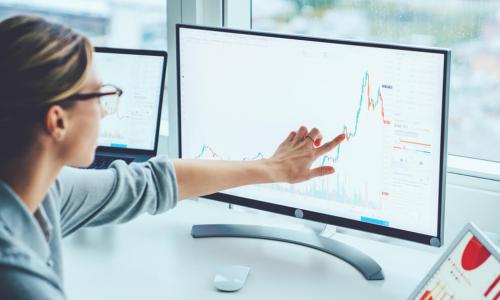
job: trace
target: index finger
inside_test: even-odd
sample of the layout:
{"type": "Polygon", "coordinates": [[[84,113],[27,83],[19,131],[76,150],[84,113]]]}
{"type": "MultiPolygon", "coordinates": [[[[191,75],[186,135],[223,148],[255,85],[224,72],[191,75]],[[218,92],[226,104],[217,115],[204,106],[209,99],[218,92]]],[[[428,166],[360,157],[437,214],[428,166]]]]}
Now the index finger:
{"type": "Polygon", "coordinates": [[[319,156],[325,154],[330,151],[332,150],[342,142],[345,138],[345,134],[340,134],[332,140],[315,149],[316,155],[319,156]]]}

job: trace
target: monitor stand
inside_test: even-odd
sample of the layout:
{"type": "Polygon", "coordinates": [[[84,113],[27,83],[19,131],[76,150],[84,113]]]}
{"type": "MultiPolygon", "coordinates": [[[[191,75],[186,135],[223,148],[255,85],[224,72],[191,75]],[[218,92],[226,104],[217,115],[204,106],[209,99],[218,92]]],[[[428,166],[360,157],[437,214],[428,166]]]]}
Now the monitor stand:
{"type": "Polygon", "coordinates": [[[383,271],[376,261],[361,251],[342,242],[311,233],[305,233],[300,231],[267,226],[232,224],[205,224],[201,225],[193,225],[191,235],[195,238],[220,237],[236,237],[266,239],[292,243],[316,249],[338,257],[351,265],[355,268],[364,276],[366,280],[384,280],[383,271]]]}

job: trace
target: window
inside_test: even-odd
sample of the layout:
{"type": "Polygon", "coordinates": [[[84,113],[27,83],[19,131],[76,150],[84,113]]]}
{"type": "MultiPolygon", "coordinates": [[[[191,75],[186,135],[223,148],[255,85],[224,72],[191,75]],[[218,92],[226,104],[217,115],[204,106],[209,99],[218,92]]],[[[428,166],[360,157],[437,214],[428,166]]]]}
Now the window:
{"type": "Polygon", "coordinates": [[[323,37],[367,40],[452,48],[452,58],[450,96],[448,152],[452,154],[489,160],[500,161],[500,1],[475,1],[454,0],[440,1],[427,1],[357,0],[353,1],[341,0],[252,0],[252,28],[258,30],[296,33],[323,37]]]}
{"type": "Polygon", "coordinates": [[[78,30],[91,39],[95,46],[105,46],[131,48],[160,49],[166,49],[167,45],[166,26],[166,0],[158,0],[137,1],[129,0],[73,0],[69,1],[61,0],[44,1],[36,0],[0,0],[0,20],[16,14],[23,14],[40,15],[54,21],[62,23],[78,30]]]}

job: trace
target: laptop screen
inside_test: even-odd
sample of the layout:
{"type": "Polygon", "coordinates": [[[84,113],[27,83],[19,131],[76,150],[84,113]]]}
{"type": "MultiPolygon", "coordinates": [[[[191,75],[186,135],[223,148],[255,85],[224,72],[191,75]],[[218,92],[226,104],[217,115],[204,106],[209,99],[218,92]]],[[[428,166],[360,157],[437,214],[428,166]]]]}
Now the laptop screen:
{"type": "Polygon", "coordinates": [[[98,145],[106,147],[145,150],[155,150],[159,124],[159,118],[164,77],[164,63],[167,56],[163,55],[146,54],[142,51],[129,50],[125,53],[117,53],[112,50],[102,50],[96,48],[94,63],[98,76],[103,84],[113,84],[123,90],[117,110],[102,119],[98,141],[98,145]]]}
{"type": "Polygon", "coordinates": [[[421,284],[415,299],[425,300],[436,299],[499,299],[500,295],[500,263],[498,259],[498,254],[492,253],[479,238],[474,235],[471,231],[467,231],[454,247],[434,267],[426,281],[421,284]]]}

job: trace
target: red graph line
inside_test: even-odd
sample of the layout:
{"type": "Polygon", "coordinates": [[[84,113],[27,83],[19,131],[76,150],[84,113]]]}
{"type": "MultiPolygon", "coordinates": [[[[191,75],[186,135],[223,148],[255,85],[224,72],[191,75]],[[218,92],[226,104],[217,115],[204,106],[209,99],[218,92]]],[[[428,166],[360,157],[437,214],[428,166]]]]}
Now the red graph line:
{"type": "MultiPolygon", "coordinates": [[[[499,283],[500,279],[500,275],[497,276],[497,277],[484,293],[484,296],[487,297],[496,286],[499,283]]],[[[494,298],[494,299],[498,299],[499,294],[500,296],[500,290],[499,292],[494,298]]]]}
{"type": "Polygon", "coordinates": [[[385,118],[385,105],[380,86],[378,87],[376,101],[371,96],[371,90],[370,75],[366,71],[362,81],[361,88],[360,100],[356,115],[354,129],[351,133],[349,130],[347,125],[345,125],[343,130],[346,136],[346,141],[348,141],[357,134],[363,99],[366,98],[367,102],[367,111],[374,111],[380,102],[381,110],[380,114],[382,119],[383,124],[388,125],[392,122],[386,119],[385,118]],[[366,95],[364,94],[366,89],[366,95]]]}
{"type": "MultiPolygon", "coordinates": [[[[370,77],[368,71],[366,71],[362,79],[361,86],[361,91],[360,95],[358,108],[356,114],[354,126],[354,130],[350,131],[347,125],[344,124],[343,131],[345,138],[346,142],[349,142],[352,138],[356,136],[360,119],[363,103],[362,103],[365,98],[367,99],[367,110],[375,111],[375,109],[380,102],[381,109],[381,113],[382,121],[384,125],[390,125],[392,121],[385,119],[385,113],[384,100],[381,92],[381,88],[379,85],[378,89],[376,101],[373,100],[370,95],[371,91],[370,77]],[[366,89],[366,95],[364,94],[366,89]]],[[[335,162],[339,160],[341,145],[338,145],[336,153],[334,157],[328,156],[324,157],[322,164],[323,166],[327,161],[331,161],[335,162]]]]}
{"type": "Polygon", "coordinates": [[[367,79],[367,103],[368,107],[367,108],[369,112],[370,108],[373,104],[372,100],[371,102],[370,87],[370,82],[369,73],[366,73],[367,79]]]}
{"type": "MultiPolygon", "coordinates": [[[[385,119],[385,114],[384,101],[381,93],[379,88],[378,92],[380,101],[381,101],[381,116],[384,124],[388,125],[392,123],[390,121],[385,119]]],[[[374,110],[374,107],[373,108],[374,110]]]]}
{"type": "Polygon", "coordinates": [[[381,115],[383,123],[387,125],[391,124],[390,120],[385,119],[385,106],[383,97],[381,91],[380,87],[378,88],[377,93],[377,99],[375,102],[371,96],[371,91],[370,93],[371,87],[370,82],[369,73],[366,73],[367,83],[367,96],[366,96],[368,100],[367,104],[368,106],[368,111],[373,110],[371,111],[375,111],[375,109],[378,105],[379,101],[381,104],[381,115]]]}
{"type": "Polygon", "coordinates": [[[433,299],[432,295],[430,291],[426,290],[419,300],[431,300],[433,299]]]}
{"type": "Polygon", "coordinates": [[[400,140],[401,143],[405,143],[419,145],[429,147],[431,147],[431,144],[422,143],[420,142],[410,141],[404,140],[400,140]]]}

